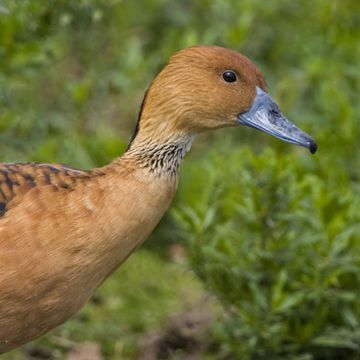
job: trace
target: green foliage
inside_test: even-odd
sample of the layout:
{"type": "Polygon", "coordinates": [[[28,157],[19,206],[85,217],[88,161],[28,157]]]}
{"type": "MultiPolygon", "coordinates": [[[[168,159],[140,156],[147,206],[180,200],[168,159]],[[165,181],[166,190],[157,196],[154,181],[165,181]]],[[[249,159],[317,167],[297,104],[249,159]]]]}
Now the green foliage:
{"type": "Polygon", "coordinates": [[[257,58],[274,88],[272,92],[290,118],[303,120],[303,125],[319,142],[319,152],[313,159],[301,149],[296,149],[250,130],[241,130],[242,135],[235,135],[234,140],[226,138],[213,144],[214,151],[205,164],[194,158],[184,170],[175,218],[183,226],[184,238],[190,239],[192,266],[208,288],[218,296],[228,315],[214,327],[214,336],[219,344],[219,357],[249,359],[360,359],[360,309],[358,304],[360,279],[360,199],[359,174],[360,150],[358,144],[360,133],[359,121],[360,107],[355,97],[359,91],[360,79],[356,60],[360,54],[359,28],[355,26],[359,19],[358,3],[349,1],[327,3],[320,1],[261,3],[254,1],[237,4],[244,11],[231,13],[242,23],[245,36],[243,45],[252,58],[257,58]],[[250,143],[252,148],[239,149],[239,143],[250,143]],[[274,150],[265,149],[270,144],[274,150]]]}
{"type": "Polygon", "coordinates": [[[230,354],[242,359],[339,359],[360,352],[360,307],[358,301],[360,294],[360,193],[357,184],[344,181],[345,173],[339,169],[328,170],[328,177],[316,175],[318,168],[316,161],[306,160],[307,155],[279,155],[268,149],[256,156],[249,148],[234,151],[235,143],[223,150],[223,154],[213,153],[208,163],[197,166],[195,171],[204,173],[204,187],[198,186],[193,179],[193,187],[185,189],[186,206],[174,212],[178,221],[183,225],[186,238],[190,239],[193,268],[209,289],[216,293],[228,312],[228,319],[215,327],[215,335],[218,339],[224,356],[230,354]]]}

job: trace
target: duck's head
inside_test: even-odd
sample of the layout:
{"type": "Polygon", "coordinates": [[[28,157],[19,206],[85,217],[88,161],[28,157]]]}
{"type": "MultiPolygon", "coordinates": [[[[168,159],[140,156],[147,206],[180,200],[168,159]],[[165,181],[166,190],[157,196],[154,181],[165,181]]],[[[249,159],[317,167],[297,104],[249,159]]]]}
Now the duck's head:
{"type": "Polygon", "coordinates": [[[282,114],[277,105],[267,93],[265,81],[260,71],[249,59],[235,51],[215,46],[195,46],[181,51],[173,56],[168,63],[151,84],[144,99],[138,127],[141,133],[162,142],[169,138],[191,135],[210,129],[214,129],[229,126],[244,125],[256,128],[268,133],[288,142],[309,148],[313,154],[318,147],[313,139],[294,125],[282,114]]]}

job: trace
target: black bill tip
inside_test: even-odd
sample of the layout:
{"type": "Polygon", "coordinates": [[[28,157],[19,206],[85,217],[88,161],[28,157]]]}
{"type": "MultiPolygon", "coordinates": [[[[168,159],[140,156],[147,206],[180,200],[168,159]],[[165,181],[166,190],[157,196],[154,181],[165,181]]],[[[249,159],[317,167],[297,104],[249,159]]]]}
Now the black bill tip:
{"type": "Polygon", "coordinates": [[[309,145],[309,149],[312,155],[313,154],[317,151],[318,146],[316,142],[315,141],[311,141],[309,145]]]}
{"type": "Polygon", "coordinates": [[[293,124],[282,114],[277,105],[267,93],[260,88],[256,86],[256,95],[251,108],[247,112],[239,114],[237,120],[239,124],[255,128],[270,134],[284,141],[308,148],[313,155],[317,150],[317,143],[307,134],[293,124]]]}

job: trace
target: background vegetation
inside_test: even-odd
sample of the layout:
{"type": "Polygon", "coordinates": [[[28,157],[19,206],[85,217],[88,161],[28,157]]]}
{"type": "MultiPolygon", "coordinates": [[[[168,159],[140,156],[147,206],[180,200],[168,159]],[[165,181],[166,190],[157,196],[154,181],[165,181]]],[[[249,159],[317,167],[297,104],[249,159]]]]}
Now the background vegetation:
{"type": "MultiPolygon", "coordinates": [[[[146,246],[131,258],[99,291],[92,301],[77,317],[44,338],[6,355],[3,359],[49,358],[64,359],[78,343],[89,340],[100,344],[102,355],[108,359],[134,359],[141,345],[141,338],[166,327],[167,318],[177,312],[188,312],[202,299],[205,289],[217,299],[218,307],[209,306],[213,319],[206,342],[201,343],[201,359],[360,359],[360,146],[359,64],[360,52],[360,3],[355,0],[284,0],[265,2],[260,0],[142,1],[98,0],[1,0],[0,5],[0,150],[3,161],[34,161],[60,162],[84,168],[102,165],[120,154],[128,143],[145,88],[172,53],[193,44],[216,44],[240,50],[258,64],[267,79],[270,92],[290,119],[317,139],[320,151],[313,157],[307,152],[250,129],[230,129],[200,137],[183,165],[179,192],[174,206],[146,246]],[[184,256],[180,242],[186,243],[188,256],[184,256]],[[189,270],[194,270],[199,280],[189,270]]],[[[180,359],[189,350],[179,345],[157,358],[180,359]]]]}

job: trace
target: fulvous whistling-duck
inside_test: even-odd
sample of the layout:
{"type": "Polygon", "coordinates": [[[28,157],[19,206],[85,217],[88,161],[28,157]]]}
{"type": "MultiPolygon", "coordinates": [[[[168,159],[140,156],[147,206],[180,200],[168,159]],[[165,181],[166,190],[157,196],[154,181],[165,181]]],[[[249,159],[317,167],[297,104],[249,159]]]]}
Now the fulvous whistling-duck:
{"type": "Polygon", "coordinates": [[[56,164],[42,164],[38,163],[20,164],[6,163],[0,164],[0,353],[8,351],[41,335],[65,321],[79,310],[104,280],[147,238],[168,208],[177,189],[179,163],[190,148],[195,135],[203,131],[242,124],[262,130],[288,142],[309,148],[312,153],[318,148],[314,140],[285,118],[267,92],[264,79],[257,67],[246,57],[232,50],[214,46],[196,46],[181,51],[172,57],[150,86],[143,101],[135,134],[126,152],[107,166],[89,171],[82,171],[56,164]]]}

